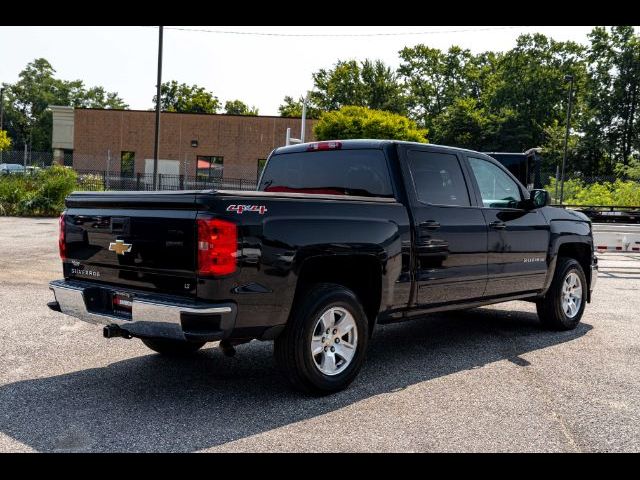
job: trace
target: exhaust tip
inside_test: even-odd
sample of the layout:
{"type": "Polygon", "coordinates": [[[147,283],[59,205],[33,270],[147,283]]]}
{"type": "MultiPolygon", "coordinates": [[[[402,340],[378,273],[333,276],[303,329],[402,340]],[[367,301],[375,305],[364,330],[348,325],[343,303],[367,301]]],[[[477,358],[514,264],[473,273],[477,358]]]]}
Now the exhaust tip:
{"type": "Polygon", "coordinates": [[[119,337],[128,339],[132,338],[131,334],[127,331],[123,329],[116,325],[108,325],[103,327],[103,338],[114,338],[119,337]]]}
{"type": "Polygon", "coordinates": [[[61,309],[59,303],[56,301],[52,301],[47,303],[48,308],[49,308],[53,311],[57,312],[61,312],[61,309]]]}

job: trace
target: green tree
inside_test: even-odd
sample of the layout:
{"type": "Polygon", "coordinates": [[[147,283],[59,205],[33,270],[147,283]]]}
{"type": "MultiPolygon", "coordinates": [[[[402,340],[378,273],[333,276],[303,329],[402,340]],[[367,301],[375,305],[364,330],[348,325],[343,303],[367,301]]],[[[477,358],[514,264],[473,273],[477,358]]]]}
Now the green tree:
{"type": "Polygon", "coordinates": [[[332,69],[321,69],[313,75],[314,89],[311,93],[311,99],[314,105],[325,111],[338,109],[345,105],[358,106],[404,114],[406,110],[406,104],[401,85],[392,69],[379,60],[374,61],[368,60],[359,63],[354,60],[348,61],[338,61],[332,69]]]}
{"type": "MultiPolygon", "coordinates": [[[[544,141],[542,145],[542,156],[544,164],[543,167],[544,171],[551,173],[555,171],[556,166],[560,166],[564,155],[564,145],[566,133],[566,122],[561,123],[555,118],[550,124],[544,127],[544,141]]],[[[570,169],[575,172],[584,172],[589,170],[589,166],[577,153],[577,149],[580,138],[576,133],[570,133],[567,144],[567,160],[571,159],[570,169]]]]}
{"type": "MultiPolygon", "coordinates": [[[[161,85],[160,102],[161,110],[170,112],[189,113],[206,113],[210,114],[217,113],[221,106],[219,99],[210,92],[206,91],[204,87],[200,87],[197,85],[190,86],[184,83],[179,84],[176,80],[172,80],[161,85]]],[[[156,104],[156,97],[154,94],[153,103],[156,104]]]]}
{"type": "Polygon", "coordinates": [[[338,110],[323,113],[314,129],[315,136],[320,140],[364,138],[379,139],[390,139],[405,140],[426,143],[427,130],[418,128],[415,122],[398,114],[356,106],[346,106],[338,110]]]}
{"type": "Polygon", "coordinates": [[[235,115],[258,116],[258,110],[255,106],[250,107],[246,104],[240,100],[234,100],[225,102],[225,113],[231,115],[235,115]]]}
{"type": "Polygon", "coordinates": [[[511,144],[515,132],[521,130],[514,122],[514,110],[506,106],[490,108],[489,101],[491,92],[495,90],[496,75],[502,55],[489,52],[474,55],[469,51],[453,45],[446,52],[420,44],[416,46],[405,48],[399,52],[402,62],[398,70],[407,90],[407,101],[409,108],[409,117],[429,129],[431,142],[475,149],[500,150],[504,143],[511,144]],[[510,126],[509,133],[500,132],[504,124],[510,126]]]}
{"type": "Polygon", "coordinates": [[[640,182],[640,158],[631,158],[626,166],[621,163],[616,165],[615,172],[617,175],[633,180],[640,182]]]}
{"type": "MultiPolygon", "coordinates": [[[[360,106],[403,114],[407,112],[406,99],[396,73],[389,67],[379,60],[367,60],[360,62],[351,60],[347,61],[338,61],[331,69],[321,69],[312,74],[314,87],[310,94],[307,111],[308,118],[318,118],[321,112],[339,109],[344,106],[360,106]]],[[[279,109],[281,116],[300,116],[302,108],[302,97],[298,101],[287,95],[279,109]]]]}
{"type": "MultiPolygon", "coordinates": [[[[287,117],[301,117],[302,113],[303,97],[301,97],[297,100],[290,96],[284,96],[284,103],[280,105],[278,109],[280,116],[287,117]]],[[[307,106],[306,117],[312,119],[320,118],[321,110],[312,105],[308,104],[307,106]]]]}
{"type": "Polygon", "coordinates": [[[51,149],[51,139],[52,117],[49,105],[57,105],[79,107],[108,108],[127,108],[126,104],[114,92],[107,92],[101,87],[86,89],[82,81],[78,80],[70,81],[62,80],[55,77],[55,70],[45,58],[39,58],[31,62],[20,72],[18,81],[13,84],[3,84],[6,89],[6,98],[5,119],[9,136],[13,138],[15,146],[30,145],[32,149],[45,151],[51,149]]]}
{"type": "Polygon", "coordinates": [[[638,104],[640,100],[640,39],[632,26],[615,26],[608,31],[603,27],[595,27],[589,36],[590,46],[588,54],[589,66],[589,89],[588,102],[592,115],[586,123],[586,138],[595,154],[600,154],[609,160],[607,167],[611,170],[616,163],[629,164],[632,152],[640,150],[640,109],[638,104]]]}
{"type": "MultiPolygon", "coordinates": [[[[563,124],[565,120],[569,87],[563,78],[568,74],[573,75],[575,84],[575,94],[573,102],[572,127],[578,126],[583,112],[586,78],[585,51],[584,47],[574,42],[558,42],[541,34],[519,36],[515,47],[499,58],[495,76],[486,95],[486,102],[490,110],[495,112],[505,108],[511,109],[516,115],[516,123],[521,126],[518,136],[512,137],[511,144],[505,147],[518,151],[542,145],[546,140],[545,128],[556,121],[563,124]]],[[[506,128],[510,129],[511,125],[505,124],[506,128]]]]}
{"type": "Polygon", "coordinates": [[[441,114],[457,99],[464,97],[474,97],[479,98],[482,88],[481,81],[482,77],[478,68],[479,61],[468,51],[456,46],[452,47],[446,52],[420,44],[413,47],[407,47],[398,52],[402,61],[398,71],[406,86],[410,111],[411,116],[421,124],[430,127],[433,120],[436,116],[441,114]]]}
{"type": "Polygon", "coordinates": [[[85,90],[80,81],[70,82],[68,83],[79,83],[79,88],[77,87],[70,91],[70,95],[72,106],[80,108],[98,108],[121,109],[125,109],[129,106],[114,92],[108,92],[102,87],[93,87],[85,90]]]}
{"type": "Polygon", "coordinates": [[[4,130],[0,130],[0,151],[8,150],[10,148],[11,144],[11,140],[8,136],[6,131],[4,130]]]}

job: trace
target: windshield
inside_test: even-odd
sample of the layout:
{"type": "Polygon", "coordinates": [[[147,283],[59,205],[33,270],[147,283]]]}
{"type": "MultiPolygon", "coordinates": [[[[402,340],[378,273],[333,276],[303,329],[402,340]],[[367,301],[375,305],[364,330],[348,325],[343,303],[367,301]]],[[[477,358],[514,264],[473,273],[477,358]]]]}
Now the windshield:
{"type": "Polygon", "coordinates": [[[267,163],[258,190],[269,192],[287,192],[386,197],[394,197],[385,156],[380,149],[359,149],[357,150],[339,150],[303,152],[273,155],[267,163]]]}

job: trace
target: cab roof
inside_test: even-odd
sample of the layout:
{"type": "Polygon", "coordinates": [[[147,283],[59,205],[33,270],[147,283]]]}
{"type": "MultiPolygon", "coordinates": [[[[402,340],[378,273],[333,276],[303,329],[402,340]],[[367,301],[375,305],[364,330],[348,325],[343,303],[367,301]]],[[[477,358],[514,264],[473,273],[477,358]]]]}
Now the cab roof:
{"type": "Polygon", "coordinates": [[[342,150],[369,149],[381,149],[390,144],[396,144],[422,146],[428,145],[430,146],[439,147],[461,152],[465,152],[482,153],[467,149],[442,145],[397,140],[377,139],[348,139],[346,140],[333,140],[310,142],[305,143],[279,147],[273,150],[273,154],[281,154],[302,152],[306,152],[311,145],[319,143],[340,142],[342,150]]]}

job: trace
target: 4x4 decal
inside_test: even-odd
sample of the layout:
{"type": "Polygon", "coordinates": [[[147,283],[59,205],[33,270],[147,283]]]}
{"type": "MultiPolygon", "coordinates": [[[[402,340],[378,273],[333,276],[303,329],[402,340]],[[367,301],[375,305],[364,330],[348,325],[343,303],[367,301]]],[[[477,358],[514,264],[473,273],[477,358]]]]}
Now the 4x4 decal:
{"type": "Polygon", "coordinates": [[[236,212],[237,214],[241,214],[244,212],[257,212],[261,215],[268,211],[265,205],[239,205],[233,204],[228,206],[226,210],[230,212],[236,212]]]}

